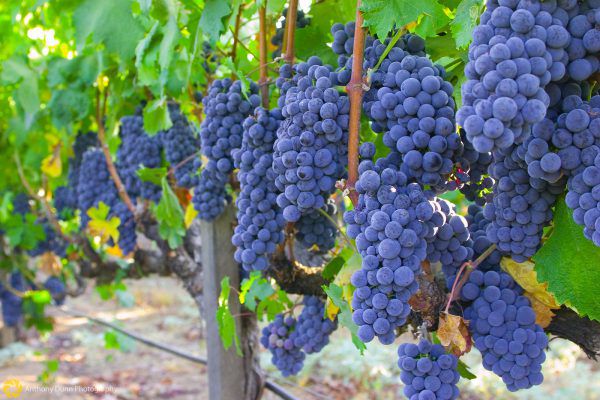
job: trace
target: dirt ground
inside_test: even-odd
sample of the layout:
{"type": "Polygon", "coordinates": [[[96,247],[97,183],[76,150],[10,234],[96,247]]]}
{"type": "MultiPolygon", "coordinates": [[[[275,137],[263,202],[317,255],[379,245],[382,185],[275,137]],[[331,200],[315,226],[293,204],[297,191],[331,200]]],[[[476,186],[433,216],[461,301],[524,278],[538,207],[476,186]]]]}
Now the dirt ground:
{"type": "MultiPolygon", "coordinates": [[[[0,351],[0,385],[13,378],[19,381],[23,388],[19,399],[52,399],[56,398],[87,399],[208,399],[206,367],[146,346],[117,334],[121,349],[105,349],[105,333],[111,329],[90,323],[86,319],[69,316],[55,308],[48,312],[54,318],[55,331],[47,337],[41,337],[32,331],[27,332],[25,342],[12,344],[0,351]],[[58,370],[52,374],[44,388],[40,380],[49,360],[59,360],[58,370]],[[91,388],[99,393],[91,393],[91,388]]],[[[205,355],[205,345],[198,312],[191,300],[175,280],[167,278],[152,278],[141,281],[126,282],[135,303],[132,307],[122,307],[116,300],[104,301],[90,288],[84,296],[68,300],[66,306],[74,310],[109,321],[145,337],[198,356],[205,355]]],[[[274,395],[266,393],[264,399],[277,399],[274,395]]],[[[0,399],[6,395],[0,391],[0,399]]],[[[300,398],[312,398],[302,394],[300,398]]]]}
{"type": "MultiPolygon", "coordinates": [[[[208,399],[206,368],[202,366],[115,334],[111,329],[91,323],[85,318],[72,317],[53,307],[49,312],[55,322],[55,331],[42,337],[32,330],[28,331],[24,340],[0,349],[0,399],[9,398],[12,383],[22,385],[20,399],[171,399],[208,399]],[[118,342],[120,349],[106,348],[105,342],[112,343],[118,342]],[[49,372],[49,367],[58,364],[56,372],[49,372]]],[[[308,356],[300,376],[289,379],[281,377],[270,363],[268,351],[261,351],[260,358],[269,378],[302,400],[382,400],[402,398],[395,347],[370,343],[364,357],[359,355],[344,330],[337,330],[332,337],[333,344],[325,347],[322,352],[308,356]]],[[[103,301],[91,286],[84,295],[67,301],[66,308],[108,321],[147,338],[198,356],[205,356],[205,344],[198,311],[190,298],[175,279],[153,277],[142,280],[126,282],[129,290],[117,300],[103,301]]],[[[482,368],[478,352],[472,352],[464,358],[478,379],[460,381],[461,400],[556,400],[560,399],[587,400],[600,400],[600,364],[588,361],[575,345],[564,341],[553,341],[544,367],[545,383],[535,388],[514,394],[508,392],[499,378],[482,368]]],[[[280,398],[266,390],[263,399],[274,400],[280,398]]]]}

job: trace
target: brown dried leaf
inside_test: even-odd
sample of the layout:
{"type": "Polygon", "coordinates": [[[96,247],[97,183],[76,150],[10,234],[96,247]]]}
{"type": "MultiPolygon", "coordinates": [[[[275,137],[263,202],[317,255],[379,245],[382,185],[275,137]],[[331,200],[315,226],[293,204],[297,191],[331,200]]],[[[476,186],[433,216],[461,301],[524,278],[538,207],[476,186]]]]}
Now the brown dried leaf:
{"type": "Polygon", "coordinates": [[[536,317],[536,323],[543,328],[545,328],[550,324],[552,319],[555,315],[550,307],[546,304],[538,299],[535,294],[534,294],[525,291],[524,295],[530,299],[531,305],[535,313],[536,317]]]}
{"type": "Polygon", "coordinates": [[[38,264],[38,268],[47,275],[59,275],[62,268],[62,264],[60,260],[54,253],[50,252],[46,252],[39,257],[38,264]]]}
{"type": "Polygon", "coordinates": [[[440,315],[437,335],[441,343],[446,349],[450,353],[454,354],[458,357],[470,351],[472,344],[472,339],[468,330],[468,322],[459,316],[443,313],[440,315]]]}

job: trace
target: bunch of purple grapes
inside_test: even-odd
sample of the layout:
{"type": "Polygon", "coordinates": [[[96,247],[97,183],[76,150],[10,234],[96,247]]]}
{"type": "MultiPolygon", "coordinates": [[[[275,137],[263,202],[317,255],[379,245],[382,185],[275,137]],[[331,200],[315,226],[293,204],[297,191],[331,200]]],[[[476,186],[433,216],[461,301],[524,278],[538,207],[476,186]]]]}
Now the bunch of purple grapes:
{"type": "Polygon", "coordinates": [[[28,251],[29,256],[34,257],[39,256],[47,252],[51,252],[62,258],[66,257],[67,244],[62,237],[58,235],[54,229],[47,220],[43,219],[35,223],[37,225],[41,225],[45,235],[43,240],[38,241],[33,249],[28,251]]]}
{"type": "Polygon", "coordinates": [[[307,354],[316,353],[320,351],[328,344],[331,333],[337,329],[337,320],[332,320],[325,316],[325,304],[323,300],[315,296],[304,296],[303,303],[303,309],[298,317],[293,334],[294,346],[300,348],[307,354]]]}
{"type": "Polygon", "coordinates": [[[567,30],[568,16],[567,10],[577,6],[574,1],[559,5],[555,2],[524,2],[487,0],[486,11],[481,15],[480,24],[473,30],[473,42],[469,49],[469,61],[464,69],[468,80],[461,86],[463,105],[457,113],[457,122],[465,129],[468,139],[478,151],[483,152],[508,148],[514,143],[520,144],[528,137],[532,125],[542,120],[551,101],[544,89],[548,83],[562,79],[565,75],[568,56],[565,51],[571,40],[571,36],[567,30]]]}
{"type": "Polygon", "coordinates": [[[143,119],[140,111],[134,115],[122,117],[119,134],[121,141],[120,147],[117,151],[117,161],[116,166],[127,192],[132,199],[139,197],[157,202],[159,201],[162,193],[160,186],[150,182],[142,181],[137,174],[138,170],[143,167],[150,168],[157,168],[161,166],[162,162],[161,151],[162,153],[162,144],[159,135],[150,137],[145,131],[143,127],[143,119]]]}
{"type": "Polygon", "coordinates": [[[275,175],[272,168],[273,152],[273,146],[276,136],[276,132],[281,122],[282,118],[280,111],[276,109],[268,111],[258,106],[254,115],[247,118],[243,124],[243,135],[241,147],[232,152],[235,167],[239,169],[237,176],[240,183],[240,192],[236,200],[238,224],[235,229],[232,242],[237,248],[233,258],[247,271],[267,269],[269,255],[275,251],[275,247],[283,240],[283,228],[284,222],[281,211],[276,203],[276,189],[274,183],[275,175]]]}
{"type": "Polygon", "coordinates": [[[215,80],[211,85],[207,94],[202,100],[206,117],[202,123],[200,133],[202,154],[209,160],[202,171],[197,185],[194,190],[193,203],[201,219],[212,220],[222,213],[226,203],[229,199],[226,189],[230,174],[233,170],[232,150],[241,146],[243,129],[242,124],[246,117],[252,114],[260,102],[258,87],[255,83],[251,83],[248,92],[244,95],[241,82],[227,79],[215,80]]]}
{"type": "Polygon", "coordinates": [[[303,214],[323,207],[331,193],[335,192],[335,182],[344,177],[347,160],[348,123],[349,103],[347,95],[338,93],[336,76],[331,67],[323,65],[318,57],[311,57],[308,62],[298,64],[293,67],[294,76],[288,67],[282,67],[278,82],[282,95],[278,101],[284,120],[278,132],[274,148],[273,170],[276,174],[275,184],[280,193],[277,200],[286,221],[297,222],[303,214]]]}
{"type": "Polygon", "coordinates": [[[294,342],[293,334],[296,328],[297,322],[293,317],[285,317],[279,313],[272,322],[262,330],[262,335],[260,340],[262,345],[271,352],[272,358],[272,364],[281,372],[284,377],[297,374],[302,369],[304,361],[306,355],[300,346],[297,346],[294,342]]]}
{"type": "Polygon", "coordinates": [[[487,226],[487,235],[489,240],[497,245],[498,250],[504,254],[509,255],[517,262],[522,262],[533,256],[540,246],[544,227],[552,221],[553,215],[552,208],[557,198],[564,190],[564,180],[560,180],[555,183],[550,183],[538,178],[529,177],[526,164],[519,156],[518,148],[513,148],[507,151],[494,153],[494,163],[490,168],[490,173],[497,182],[493,194],[493,202],[486,205],[484,212],[485,217],[492,222],[487,226]]]}
{"type": "Polygon", "coordinates": [[[295,225],[296,231],[296,238],[301,245],[308,249],[316,246],[318,253],[325,253],[335,247],[335,243],[337,234],[337,227],[334,222],[336,215],[336,208],[335,204],[328,202],[321,210],[314,210],[302,216],[295,225]],[[323,213],[327,214],[326,217],[323,213]]]}
{"type": "MultiPolygon", "coordinates": [[[[2,307],[2,316],[4,325],[12,327],[17,325],[22,321],[23,315],[23,311],[22,306],[23,302],[22,298],[6,288],[5,288],[0,285],[0,300],[2,307]]],[[[20,272],[14,272],[10,274],[9,283],[12,288],[18,291],[23,292],[27,290],[26,282],[23,276],[20,272]]]]}
{"type": "Polygon", "coordinates": [[[546,357],[544,351],[548,344],[548,339],[542,328],[536,322],[536,316],[528,298],[522,295],[523,291],[508,274],[492,270],[485,272],[475,270],[470,275],[467,283],[463,286],[461,294],[464,300],[471,303],[464,311],[465,318],[469,320],[469,328],[473,336],[475,347],[481,352],[484,367],[500,376],[510,391],[529,388],[542,383],[541,365],[546,357]]]}
{"type": "Polygon", "coordinates": [[[60,305],[64,304],[67,294],[65,285],[61,279],[55,276],[50,276],[44,283],[44,287],[50,294],[55,303],[60,306],[60,305]]]}
{"type": "Polygon", "coordinates": [[[383,344],[389,344],[394,341],[396,328],[404,324],[410,311],[408,301],[418,288],[416,276],[421,273],[421,263],[427,256],[427,239],[435,235],[436,223],[441,226],[443,219],[434,216],[436,209],[434,199],[416,183],[409,183],[405,174],[395,169],[383,158],[374,163],[369,159],[373,157],[374,146],[361,146],[361,155],[365,158],[359,165],[359,179],[355,187],[359,195],[359,201],[354,210],[347,211],[344,215],[348,235],[356,240],[356,246],[362,258],[362,268],[353,274],[351,282],[355,287],[352,304],[354,310],[353,321],[359,326],[358,335],[363,342],[370,342],[376,335],[383,344]]]}
{"type": "Polygon", "coordinates": [[[600,152],[597,150],[597,154],[593,161],[584,163],[584,168],[578,173],[568,180],[568,191],[566,197],[567,206],[573,210],[573,219],[578,224],[584,226],[583,232],[585,237],[592,241],[595,245],[600,247],[600,152]]]}
{"type": "Polygon", "coordinates": [[[161,132],[160,137],[162,145],[164,149],[166,159],[174,169],[174,175],[178,185],[182,187],[190,188],[198,185],[198,178],[197,173],[200,168],[201,162],[198,153],[200,149],[200,142],[198,137],[194,130],[193,126],[187,119],[185,115],[181,112],[179,104],[175,103],[169,103],[168,107],[171,121],[173,125],[167,131],[161,132]]]}
{"type": "Polygon", "coordinates": [[[564,176],[568,177],[577,173],[583,165],[592,163],[600,145],[600,120],[598,116],[600,112],[600,96],[595,96],[588,102],[584,102],[578,95],[570,95],[563,100],[562,107],[562,113],[553,121],[547,118],[534,125],[530,138],[520,146],[519,150],[527,165],[527,170],[530,176],[552,182],[556,182],[564,176]]]}
{"type": "Polygon", "coordinates": [[[460,378],[458,371],[458,358],[452,354],[447,353],[441,345],[432,343],[423,338],[418,344],[406,343],[401,344],[398,349],[398,365],[402,372],[401,379],[405,386],[403,390],[406,397],[412,400],[453,400],[458,398],[459,390],[456,386],[460,378]]]}

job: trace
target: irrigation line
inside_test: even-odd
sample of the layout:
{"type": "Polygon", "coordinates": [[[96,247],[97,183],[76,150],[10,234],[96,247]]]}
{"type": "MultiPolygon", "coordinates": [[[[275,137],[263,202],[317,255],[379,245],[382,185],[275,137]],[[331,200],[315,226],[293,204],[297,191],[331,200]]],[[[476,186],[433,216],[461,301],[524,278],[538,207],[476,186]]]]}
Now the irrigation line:
{"type": "MultiPolygon", "coordinates": [[[[208,362],[206,358],[201,357],[189,354],[177,349],[161,343],[154,341],[122,328],[105,320],[93,317],[81,312],[62,306],[58,307],[58,309],[64,313],[73,317],[84,318],[93,323],[110,328],[128,337],[148,346],[176,356],[201,365],[207,365],[208,362]]],[[[265,380],[265,388],[277,395],[284,400],[300,400],[292,394],[276,383],[270,380],[265,380]]]]}

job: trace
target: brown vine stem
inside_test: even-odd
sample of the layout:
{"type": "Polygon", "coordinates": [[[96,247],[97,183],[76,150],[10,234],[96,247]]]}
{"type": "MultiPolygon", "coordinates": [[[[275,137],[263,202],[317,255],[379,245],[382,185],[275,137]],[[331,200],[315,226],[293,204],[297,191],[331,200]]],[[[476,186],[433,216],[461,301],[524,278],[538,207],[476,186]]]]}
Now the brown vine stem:
{"type": "Polygon", "coordinates": [[[286,17],[286,30],[285,41],[286,49],[284,58],[286,63],[293,65],[295,57],[294,48],[295,34],[297,14],[298,4],[298,0],[290,0],[286,17]]]}
{"type": "Polygon", "coordinates": [[[15,153],[14,156],[15,163],[17,167],[17,171],[20,179],[23,185],[30,196],[41,204],[44,209],[44,211],[49,222],[53,228],[62,238],[71,243],[72,239],[68,236],[64,234],[58,220],[53,212],[51,207],[47,200],[44,196],[39,195],[35,192],[25,176],[23,168],[18,153],[15,153]]]}
{"type": "Polygon", "coordinates": [[[444,312],[448,315],[451,304],[457,297],[458,299],[458,294],[466,282],[470,273],[474,270],[496,249],[496,245],[493,244],[485,250],[475,261],[468,261],[464,263],[459,270],[454,281],[444,312]],[[463,274],[467,268],[471,268],[467,273],[463,274]]]}
{"type": "Polygon", "coordinates": [[[362,104],[363,90],[363,86],[362,67],[364,55],[365,35],[365,28],[363,28],[364,17],[360,11],[361,0],[357,0],[356,11],[356,28],[353,46],[353,58],[351,79],[346,88],[350,102],[349,127],[348,158],[348,179],[346,183],[346,187],[349,196],[354,206],[358,205],[358,194],[354,188],[358,178],[358,152],[359,142],[360,120],[362,104]]]}
{"type": "Polygon", "coordinates": [[[239,32],[241,24],[241,20],[243,8],[243,4],[240,4],[237,15],[236,16],[235,27],[232,33],[233,35],[233,40],[232,49],[230,55],[233,61],[235,61],[237,54],[237,46],[240,41],[239,40],[239,32]]]}
{"type": "Polygon", "coordinates": [[[103,104],[101,102],[100,89],[98,88],[96,95],[96,120],[98,128],[98,138],[100,142],[102,150],[104,154],[109,173],[114,182],[120,197],[131,212],[135,215],[136,211],[135,207],[125,188],[113,162],[111,156],[106,140],[104,121],[104,117],[106,114],[108,95],[108,88],[104,89],[103,104]]]}
{"type": "Polygon", "coordinates": [[[259,52],[260,60],[259,58],[260,74],[259,85],[261,96],[261,100],[263,108],[268,109],[269,107],[269,91],[267,83],[268,76],[267,73],[267,41],[266,5],[267,0],[264,0],[262,5],[259,10],[259,52]]]}

